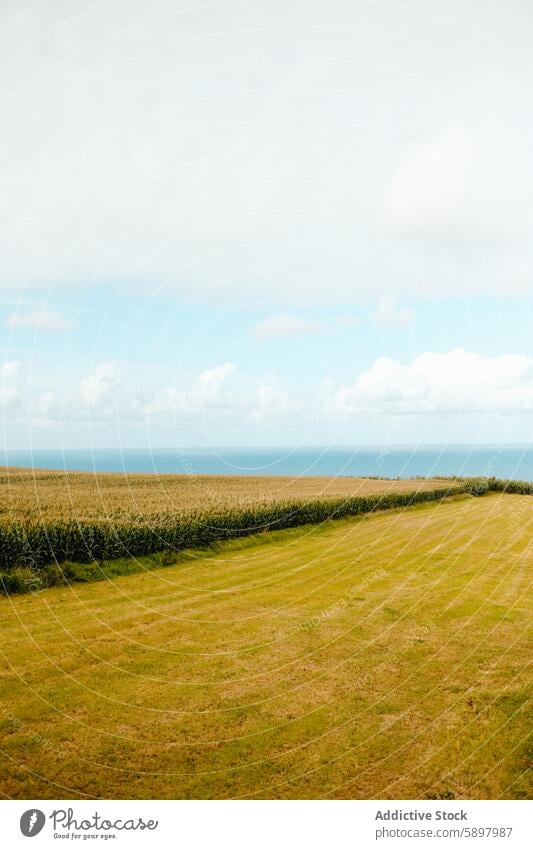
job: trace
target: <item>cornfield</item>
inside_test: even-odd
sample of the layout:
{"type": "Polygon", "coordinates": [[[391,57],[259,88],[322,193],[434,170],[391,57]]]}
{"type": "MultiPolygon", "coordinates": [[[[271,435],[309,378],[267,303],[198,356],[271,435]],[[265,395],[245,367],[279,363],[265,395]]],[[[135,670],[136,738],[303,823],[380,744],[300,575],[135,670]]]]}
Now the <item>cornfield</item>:
{"type": "Polygon", "coordinates": [[[114,523],[157,522],[160,517],[200,514],[253,507],[269,503],[304,502],[317,499],[326,500],[391,492],[431,489],[449,485],[449,481],[433,480],[397,480],[344,477],[333,478],[317,477],[267,477],[122,474],[97,474],[0,468],[0,522],[28,522],[48,525],[61,521],[88,522],[105,520],[114,523]]]}
{"type": "MultiPolygon", "coordinates": [[[[276,529],[282,529],[441,499],[453,494],[472,492],[479,495],[489,488],[505,488],[506,481],[424,480],[396,481],[343,478],[336,479],[312,478],[294,480],[286,478],[201,478],[73,474],[6,470],[0,481],[2,496],[0,511],[0,580],[4,593],[50,585],[65,579],[60,565],[67,562],[87,563],[209,546],[213,543],[276,529]]],[[[508,491],[524,491],[512,482],[508,491]]]]}

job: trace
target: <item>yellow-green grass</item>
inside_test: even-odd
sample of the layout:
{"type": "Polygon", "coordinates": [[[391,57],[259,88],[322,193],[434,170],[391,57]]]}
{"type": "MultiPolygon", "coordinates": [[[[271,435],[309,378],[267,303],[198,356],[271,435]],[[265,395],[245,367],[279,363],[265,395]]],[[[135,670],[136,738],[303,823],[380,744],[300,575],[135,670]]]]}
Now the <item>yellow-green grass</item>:
{"type": "MultiPolygon", "coordinates": [[[[533,554],[532,537],[533,499],[517,495],[491,494],[479,499],[463,496],[442,502],[262,535],[219,546],[218,551],[181,554],[175,565],[102,582],[1,599],[1,792],[13,798],[452,798],[522,798],[530,794],[528,767],[528,626],[531,621],[528,592],[533,554]]],[[[148,557],[137,566],[154,566],[148,557]]]]}

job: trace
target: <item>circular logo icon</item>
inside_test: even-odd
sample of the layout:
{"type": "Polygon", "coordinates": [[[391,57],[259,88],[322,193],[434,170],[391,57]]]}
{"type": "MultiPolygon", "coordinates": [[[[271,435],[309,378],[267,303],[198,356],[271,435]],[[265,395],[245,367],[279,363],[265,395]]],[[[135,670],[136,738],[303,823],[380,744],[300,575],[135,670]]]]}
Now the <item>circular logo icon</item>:
{"type": "Polygon", "coordinates": [[[43,812],[38,809],[29,809],[23,813],[20,819],[20,828],[23,835],[27,837],[33,837],[40,833],[40,832],[44,826],[46,818],[43,812]]]}

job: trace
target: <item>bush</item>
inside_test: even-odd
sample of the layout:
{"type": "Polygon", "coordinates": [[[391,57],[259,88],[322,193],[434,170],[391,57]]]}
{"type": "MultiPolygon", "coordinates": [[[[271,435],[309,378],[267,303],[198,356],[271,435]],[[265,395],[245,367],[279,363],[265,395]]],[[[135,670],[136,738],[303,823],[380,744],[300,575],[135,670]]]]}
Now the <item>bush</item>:
{"type": "Polygon", "coordinates": [[[3,593],[7,595],[21,593],[35,592],[43,588],[43,575],[39,572],[38,574],[32,569],[23,566],[19,566],[7,571],[0,572],[0,588],[3,593]]]}
{"type": "Polygon", "coordinates": [[[484,478],[470,480],[467,485],[467,491],[471,494],[475,496],[481,496],[485,494],[489,491],[489,484],[488,479],[484,478]]]}

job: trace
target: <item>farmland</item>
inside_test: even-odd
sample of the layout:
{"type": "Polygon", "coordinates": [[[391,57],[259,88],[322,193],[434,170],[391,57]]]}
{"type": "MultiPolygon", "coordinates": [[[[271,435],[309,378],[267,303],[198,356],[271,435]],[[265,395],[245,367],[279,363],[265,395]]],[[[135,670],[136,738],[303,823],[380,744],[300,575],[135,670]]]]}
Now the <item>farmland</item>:
{"type": "Polygon", "coordinates": [[[0,787],[5,796],[17,798],[523,798],[531,794],[530,777],[528,644],[533,498],[491,492],[482,498],[460,495],[447,500],[269,533],[219,544],[215,550],[175,553],[164,569],[155,569],[157,555],[138,559],[139,574],[1,599],[1,730],[4,754],[0,769],[0,787]]]}
{"type": "Polygon", "coordinates": [[[30,521],[50,524],[59,520],[89,522],[97,520],[106,520],[120,523],[147,522],[157,520],[163,515],[194,515],[234,508],[241,509],[267,503],[303,502],[313,499],[329,500],[394,492],[410,492],[414,490],[431,490],[449,484],[438,479],[416,480],[397,480],[345,477],[266,477],[120,474],[106,473],[97,474],[0,468],[0,521],[30,521]]]}
{"type": "Polygon", "coordinates": [[[95,564],[92,575],[97,578],[100,560],[145,555],[166,550],[177,551],[263,531],[290,527],[443,497],[469,485],[451,481],[423,480],[394,481],[351,478],[222,478],[213,477],[96,475],[8,470],[0,480],[0,588],[8,593],[39,589],[69,580],[89,580],[92,574],[86,569],[81,572],[70,561],[95,564]]]}

